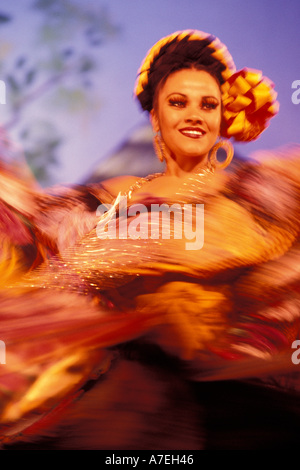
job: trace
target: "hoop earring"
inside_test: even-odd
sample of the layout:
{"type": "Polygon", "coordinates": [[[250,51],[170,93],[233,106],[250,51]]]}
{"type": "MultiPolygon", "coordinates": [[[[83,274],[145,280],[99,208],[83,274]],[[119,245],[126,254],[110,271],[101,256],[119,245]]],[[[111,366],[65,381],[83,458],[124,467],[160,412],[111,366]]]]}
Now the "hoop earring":
{"type": "Polygon", "coordinates": [[[164,144],[161,137],[160,132],[157,132],[154,137],[153,142],[155,152],[160,161],[163,162],[165,158],[164,151],[164,144]]]}
{"type": "Polygon", "coordinates": [[[222,139],[217,143],[215,144],[211,151],[210,160],[211,165],[215,168],[218,169],[224,169],[229,165],[232,160],[234,153],[233,145],[232,145],[230,141],[222,139]],[[221,148],[225,149],[226,154],[226,158],[223,162],[219,162],[217,159],[217,151],[221,148]]]}

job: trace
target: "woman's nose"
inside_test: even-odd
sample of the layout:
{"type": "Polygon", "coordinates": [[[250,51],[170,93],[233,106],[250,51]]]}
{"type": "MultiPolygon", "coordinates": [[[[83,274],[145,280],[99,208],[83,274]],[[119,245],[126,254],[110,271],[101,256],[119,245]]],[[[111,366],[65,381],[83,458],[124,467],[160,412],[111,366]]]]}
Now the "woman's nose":
{"type": "Polygon", "coordinates": [[[198,107],[197,109],[193,109],[187,110],[187,112],[185,118],[185,122],[189,123],[198,124],[202,123],[203,121],[201,111],[198,107]]]}

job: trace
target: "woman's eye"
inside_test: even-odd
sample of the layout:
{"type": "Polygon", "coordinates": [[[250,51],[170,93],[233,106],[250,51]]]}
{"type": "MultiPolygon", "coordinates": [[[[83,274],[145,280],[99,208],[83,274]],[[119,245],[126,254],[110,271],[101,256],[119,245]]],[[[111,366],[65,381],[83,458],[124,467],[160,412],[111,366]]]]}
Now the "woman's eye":
{"type": "Polygon", "coordinates": [[[217,102],[212,102],[206,101],[202,103],[202,108],[205,109],[209,110],[213,110],[217,108],[218,104],[217,102]]]}
{"type": "Polygon", "coordinates": [[[184,100],[178,99],[170,99],[169,102],[170,106],[181,108],[185,107],[186,102],[184,100]]]}

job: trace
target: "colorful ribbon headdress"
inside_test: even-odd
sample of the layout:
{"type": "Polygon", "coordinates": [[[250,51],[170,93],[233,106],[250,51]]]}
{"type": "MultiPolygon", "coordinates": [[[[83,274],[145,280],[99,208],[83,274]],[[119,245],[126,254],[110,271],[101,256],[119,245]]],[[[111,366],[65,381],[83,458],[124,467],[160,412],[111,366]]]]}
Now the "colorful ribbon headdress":
{"type": "Polygon", "coordinates": [[[228,138],[233,138],[237,141],[250,141],[255,139],[267,128],[270,118],[277,114],[279,106],[276,100],[277,95],[274,90],[274,84],[264,76],[259,71],[245,68],[237,72],[232,58],[226,47],[218,38],[198,30],[186,30],[176,32],[159,40],[148,52],[139,70],[134,92],[144,110],[150,111],[153,106],[154,91],[152,78],[156,70],[163,67],[165,61],[180,60],[176,54],[176,45],[183,41],[190,43],[192,48],[192,41],[197,40],[198,53],[197,64],[199,64],[199,52],[203,53],[203,66],[212,60],[219,63],[219,81],[221,86],[223,109],[223,117],[221,131],[221,136],[228,138]]]}

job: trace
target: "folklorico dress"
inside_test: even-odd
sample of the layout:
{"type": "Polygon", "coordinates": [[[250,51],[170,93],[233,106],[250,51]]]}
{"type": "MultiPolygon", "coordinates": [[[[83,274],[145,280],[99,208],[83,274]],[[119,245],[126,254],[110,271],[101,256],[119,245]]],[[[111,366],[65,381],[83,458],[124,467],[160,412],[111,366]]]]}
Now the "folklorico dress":
{"type": "Polygon", "coordinates": [[[296,146],[276,152],[262,152],[224,172],[207,171],[190,177],[170,200],[152,197],[134,202],[134,192],[152,177],[141,179],[126,192],[116,198],[100,185],[68,188],[42,194],[25,186],[4,165],[1,173],[2,253],[0,306],[1,338],[6,348],[5,364],[0,364],[1,436],[4,447],[16,442],[37,441],[43,436],[71,434],[73,444],[85,448],[145,448],[158,445],[153,436],[160,431],[165,448],[199,448],[199,436],[191,430],[196,411],[183,403],[191,403],[186,384],[228,380],[255,381],[266,386],[272,385],[297,392],[299,388],[299,370],[294,359],[300,325],[299,258],[300,149],[296,146]],[[186,418],[182,418],[176,398],[166,416],[171,416],[165,431],[159,429],[160,421],[150,424],[153,416],[166,411],[162,403],[169,387],[174,387],[174,397],[180,396],[181,405],[190,408],[186,418]],[[98,441],[88,441],[83,429],[77,438],[70,429],[86,413],[93,417],[98,441]],[[105,416],[109,406],[117,411],[119,432],[105,416]],[[97,397],[84,401],[97,388],[97,397]],[[136,390],[135,394],[129,386],[134,377],[136,390]],[[166,209],[163,215],[159,209],[163,203],[166,209]],[[128,402],[137,407],[129,411],[128,402]]]}

